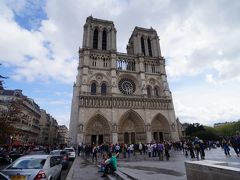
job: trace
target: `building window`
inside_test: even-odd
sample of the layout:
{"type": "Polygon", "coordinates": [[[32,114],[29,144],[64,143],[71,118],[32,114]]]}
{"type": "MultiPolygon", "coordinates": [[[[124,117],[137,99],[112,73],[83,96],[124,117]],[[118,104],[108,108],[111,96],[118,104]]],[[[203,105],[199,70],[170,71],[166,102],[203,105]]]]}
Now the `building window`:
{"type": "Polygon", "coordinates": [[[148,70],[148,64],[146,63],[144,63],[145,72],[149,71],[148,70]]]}
{"type": "Polygon", "coordinates": [[[144,40],[142,36],[141,39],[141,49],[144,56],[145,56],[145,49],[144,40]]]}
{"type": "Polygon", "coordinates": [[[93,47],[94,49],[98,49],[98,30],[96,29],[94,30],[93,41],[93,47]]]}
{"type": "Polygon", "coordinates": [[[91,95],[96,95],[96,83],[92,83],[91,86],[91,95]]]}
{"type": "Polygon", "coordinates": [[[149,56],[152,56],[152,51],[150,39],[148,37],[147,44],[148,42],[148,46],[149,56]]]}
{"type": "Polygon", "coordinates": [[[102,35],[102,50],[106,50],[107,44],[107,34],[105,30],[103,30],[102,35]]]}
{"type": "Polygon", "coordinates": [[[151,97],[151,89],[148,85],[147,90],[147,96],[150,97],[151,97]]]}
{"type": "Polygon", "coordinates": [[[102,84],[101,87],[101,95],[106,95],[107,93],[107,88],[106,84],[102,84]]]}
{"type": "Polygon", "coordinates": [[[156,86],[154,89],[154,94],[157,98],[159,95],[158,88],[156,86]]]}
{"type": "Polygon", "coordinates": [[[156,65],[152,64],[152,73],[153,73],[157,72],[155,70],[155,66],[156,65]]]}
{"type": "Polygon", "coordinates": [[[92,66],[96,66],[96,60],[92,60],[92,66]]]}
{"type": "Polygon", "coordinates": [[[103,67],[107,67],[108,65],[107,60],[105,59],[103,59],[103,67]]]}

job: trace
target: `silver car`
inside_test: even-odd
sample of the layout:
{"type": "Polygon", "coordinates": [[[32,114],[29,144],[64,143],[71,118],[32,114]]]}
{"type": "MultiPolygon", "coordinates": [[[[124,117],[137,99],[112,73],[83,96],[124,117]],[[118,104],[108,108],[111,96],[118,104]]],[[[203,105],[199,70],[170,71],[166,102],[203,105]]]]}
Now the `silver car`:
{"type": "Polygon", "coordinates": [[[60,180],[61,178],[61,171],[62,169],[61,160],[59,157],[48,155],[28,155],[30,156],[25,156],[21,157],[15,161],[5,169],[1,171],[3,174],[8,175],[11,179],[12,180],[39,180],[37,179],[46,180],[60,180]]]}

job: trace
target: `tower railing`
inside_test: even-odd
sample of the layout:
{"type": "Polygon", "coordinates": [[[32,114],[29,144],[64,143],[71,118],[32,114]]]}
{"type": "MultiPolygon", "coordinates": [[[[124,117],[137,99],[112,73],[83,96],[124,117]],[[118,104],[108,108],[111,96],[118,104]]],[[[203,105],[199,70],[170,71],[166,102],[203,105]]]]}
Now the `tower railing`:
{"type": "Polygon", "coordinates": [[[141,109],[145,109],[143,108],[152,109],[157,109],[155,110],[162,109],[173,109],[172,102],[173,101],[169,98],[163,97],[150,98],[145,96],[130,96],[120,97],[110,96],[104,95],[106,96],[96,95],[80,95],[79,98],[79,106],[82,107],[104,108],[125,108],[130,109],[128,108],[141,109]]]}

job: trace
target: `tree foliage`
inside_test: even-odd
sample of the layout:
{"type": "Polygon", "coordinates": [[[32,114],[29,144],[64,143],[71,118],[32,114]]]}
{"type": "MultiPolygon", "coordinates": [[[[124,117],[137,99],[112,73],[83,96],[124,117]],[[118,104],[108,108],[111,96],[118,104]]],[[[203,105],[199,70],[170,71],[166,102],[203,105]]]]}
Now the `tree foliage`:
{"type": "Polygon", "coordinates": [[[216,127],[215,128],[219,136],[222,136],[227,137],[235,135],[237,131],[240,132],[240,120],[239,120],[236,122],[226,124],[220,125],[216,127]]]}
{"type": "Polygon", "coordinates": [[[22,115],[21,108],[23,104],[22,100],[16,99],[15,100],[7,101],[1,101],[0,108],[0,144],[6,143],[8,142],[9,144],[9,140],[10,136],[14,135],[14,134],[16,131],[15,127],[14,129],[14,124],[20,122],[22,115]]]}
{"type": "Polygon", "coordinates": [[[195,137],[199,137],[200,139],[207,140],[218,140],[222,138],[223,137],[230,137],[236,134],[237,131],[240,132],[240,119],[239,121],[231,123],[220,125],[216,127],[204,126],[198,123],[195,123],[191,124],[185,123],[184,126],[186,127],[185,132],[187,136],[192,138],[195,137]]]}
{"type": "MultiPolygon", "coordinates": [[[[0,74],[0,90],[4,88],[3,87],[4,79],[8,78],[0,74]]],[[[0,66],[2,65],[1,63],[0,66]]]]}

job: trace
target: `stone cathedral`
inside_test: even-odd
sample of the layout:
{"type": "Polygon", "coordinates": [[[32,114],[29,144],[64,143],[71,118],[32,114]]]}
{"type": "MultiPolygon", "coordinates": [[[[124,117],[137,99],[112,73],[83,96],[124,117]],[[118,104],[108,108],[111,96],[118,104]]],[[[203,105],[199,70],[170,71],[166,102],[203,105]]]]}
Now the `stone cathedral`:
{"type": "Polygon", "coordinates": [[[112,21],[105,20],[94,18],[91,16],[86,19],[84,28],[82,48],[79,49],[79,58],[78,73],[73,88],[73,93],[70,123],[70,144],[75,145],[81,143],[91,144],[114,143],[146,143],[165,140],[170,140],[174,141],[179,140],[177,125],[171,93],[169,89],[165,67],[165,60],[161,53],[159,38],[156,31],[152,28],[148,29],[140,27],[135,27],[129,40],[127,46],[127,53],[123,53],[117,52],[116,39],[116,29],[112,21]]]}

